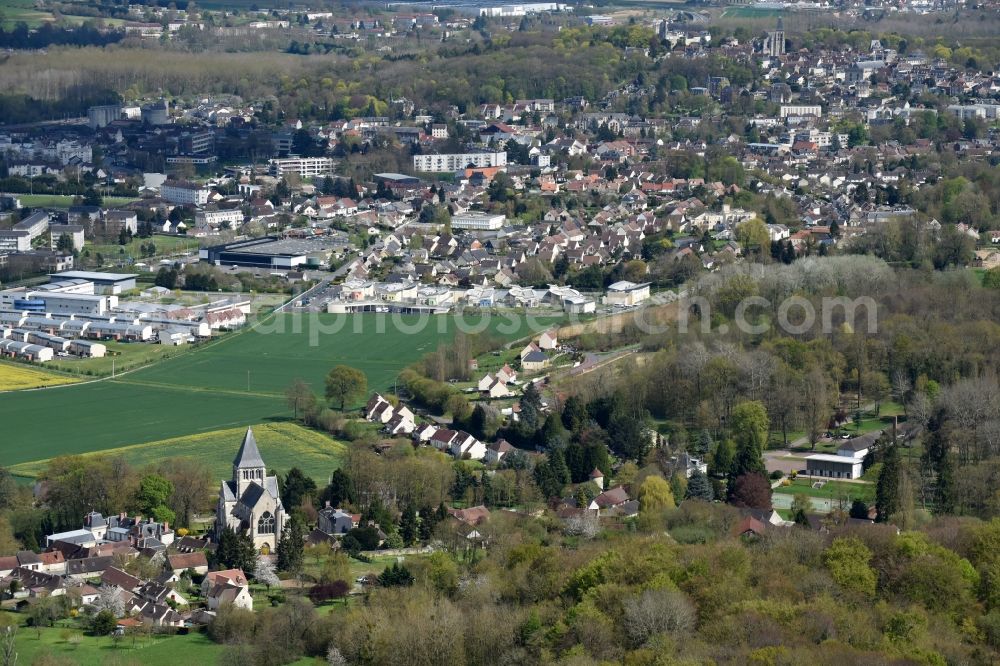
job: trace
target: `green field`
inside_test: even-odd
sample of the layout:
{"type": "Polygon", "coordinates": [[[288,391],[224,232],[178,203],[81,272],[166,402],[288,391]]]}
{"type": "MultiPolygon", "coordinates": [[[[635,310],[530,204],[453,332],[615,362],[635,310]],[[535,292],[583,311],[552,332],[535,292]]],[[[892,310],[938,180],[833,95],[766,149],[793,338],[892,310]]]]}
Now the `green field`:
{"type": "MultiPolygon", "coordinates": [[[[4,435],[0,442],[0,458],[4,465],[16,465],[66,454],[92,452],[261,423],[292,416],[282,393],[291,381],[300,376],[321,394],[325,374],[333,365],[348,364],[367,373],[369,391],[390,389],[398,372],[438,346],[452,340],[457,327],[454,316],[427,318],[424,328],[407,332],[392,324],[395,320],[415,329],[418,318],[375,314],[347,316],[294,314],[267,318],[265,324],[143,369],[98,382],[5,394],[0,401],[0,423],[4,423],[4,435]]],[[[508,340],[523,337],[530,332],[525,321],[513,326],[508,320],[494,317],[487,328],[508,340]]]]}
{"type": "MultiPolygon", "coordinates": [[[[295,465],[308,475],[320,481],[325,480],[338,465],[346,449],[345,445],[321,433],[290,422],[261,423],[254,427],[254,434],[262,454],[271,470],[284,474],[295,465]]],[[[101,451],[98,455],[121,456],[133,466],[141,467],[172,457],[196,457],[211,471],[213,478],[228,478],[231,472],[232,460],[245,433],[245,427],[232,428],[101,451]]],[[[10,471],[18,477],[36,478],[45,468],[47,461],[42,460],[10,467],[10,471]]]]}
{"type": "Polygon", "coordinates": [[[198,239],[181,236],[171,236],[155,235],[149,238],[135,238],[124,246],[116,244],[104,245],[88,245],[84,248],[93,256],[100,252],[106,259],[115,260],[122,254],[126,255],[137,261],[149,261],[143,257],[140,246],[147,245],[152,241],[156,246],[157,250],[156,257],[188,251],[197,251],[199,244],[198,239]]]}
{"type": "MultiPolygon", "coordinates": [[[[16,195],[24,207],[68,208],[73,204],[75,197],[70,195],[44,194],[18,194],[16,195]]],[[[117,206],[125,204],[135,200],[135,198],[111,197],[104,197],[103,202],[105,206],[117,206]]]]}

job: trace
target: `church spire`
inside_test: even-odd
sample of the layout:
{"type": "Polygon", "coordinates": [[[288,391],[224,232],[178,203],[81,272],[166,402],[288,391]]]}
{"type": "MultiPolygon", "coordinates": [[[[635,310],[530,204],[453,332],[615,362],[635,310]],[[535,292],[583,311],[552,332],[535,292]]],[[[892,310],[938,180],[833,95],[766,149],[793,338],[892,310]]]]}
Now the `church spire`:
{"type": "Polygon", "coordinates": [[[265,465],[260,454],[251,428],[248,428],[240,448],[233,463],[234,469],[263,468],[265,465]]]}

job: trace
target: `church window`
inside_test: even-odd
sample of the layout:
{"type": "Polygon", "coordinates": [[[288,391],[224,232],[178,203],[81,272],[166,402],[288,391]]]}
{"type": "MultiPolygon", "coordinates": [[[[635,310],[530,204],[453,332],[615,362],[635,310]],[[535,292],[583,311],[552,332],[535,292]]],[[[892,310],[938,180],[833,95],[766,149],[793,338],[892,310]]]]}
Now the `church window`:
{"type": "Polygon", "coordinates": [[[275,533],[275,523],[274,516],[269,512],[264,512],[258,521],[257,528],[257,534],[271,534],[275,533]]]}

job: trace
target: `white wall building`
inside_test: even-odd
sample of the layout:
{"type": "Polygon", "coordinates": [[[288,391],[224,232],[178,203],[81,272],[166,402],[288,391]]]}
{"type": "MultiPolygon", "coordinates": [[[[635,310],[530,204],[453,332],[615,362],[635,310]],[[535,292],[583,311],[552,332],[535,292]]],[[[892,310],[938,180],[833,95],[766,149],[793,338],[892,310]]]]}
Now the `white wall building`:
{"type": "Polygon", "coordinates": [[[502,214],[493,214],[471,211],[452,216],[451,225],[453,229],[480,230],[498,230],[502,228],[506,222],[506,217],[502,214]]]}
{"type": "Polygon", "coordinates": [[[269,162],[272,176],[280,177],[287,173],[294,173],[304,177],[311,177],[327,175],[333,173],[335,163],[332,158],[322,157],[286,157],[288,158],[273,159],[269,162]]]}
{"type": "Polygon", "coordinates": [[[478,168],[482,168],[506,166],[507,162],[507,154],[505,150],[498,152],[486,152],[451,154],[426,154],[413,156],[413,169],[418,172],[452,172],[472,166],[478,168]]]}
{"type": "Polygon", "coordinates": [[[192,205],[201,206],[207,203],[210,192],[208,188],[192,183],[184,181],[174,181],[168,180],[161,185],[160,190],[160,194],[162,198],[172,203],[182,205],[192,205]]]}

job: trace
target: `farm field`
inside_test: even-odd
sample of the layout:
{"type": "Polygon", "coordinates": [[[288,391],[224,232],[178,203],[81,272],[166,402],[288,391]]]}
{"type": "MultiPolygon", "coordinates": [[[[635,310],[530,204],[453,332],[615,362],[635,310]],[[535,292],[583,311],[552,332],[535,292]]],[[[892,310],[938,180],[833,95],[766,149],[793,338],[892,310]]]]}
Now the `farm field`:
{"type": "Polygon", "coordinates": [[[9,391],[61,385],[77,382],[77,379],[50,372],[31,366],[6,362],[0,362],[0,391],[9,391]]]}
{"type": "MultiPolygon", "coordinates": [[[[346,449],[345,445],[323,434],[290,422],[275,422],[253,426],[255,438],[269,469],[283,474],[296,465],[310,476],[319,480],[326,479],[337,466],[346,449]]],[[[213,478],[228,478],[231,473],[232,460],[245,433],[245,427],[237,427],[106,450],[91,455],[121,456],[133,466],[142,467],[170,457],[197,457],[212,473],[213,478]]],[[[48,461],[41,460],[14,466],[9,470],[18,477],[36,478],[44,469],[48,461]]]]}
{"type": "MultiPolygon", "coordinates": [[[[4,423],[4,436],[0,442],[0,460],[10,466],[63,455],[99,451],[230,428],[242,427],[292,416],[282,393],[292,380],[300,376],[321,395],[326,372],[334,365],[345,364],[361,369],[367,375],[369,391],[390,389],[400,370],[451,339],[457,327],[453,317],[431,318],[422,330],[409,332],[393,326],[391,316],[374,314],[355,316],[285,314],[268,318],[260,329],[243,332],[146,368],[95,383],[7,394],[0,400],[0,422],[4,423]],[[332,333],[338,320],[344,324],[340,330],[332,333]]],[[[507,319],[493,318],[487,327],[508,341],[528,334],[527,325],[510,326],[507,319]]],[[[399,320],[412,326],[418,320],[403,318],[399,320]]]]}

